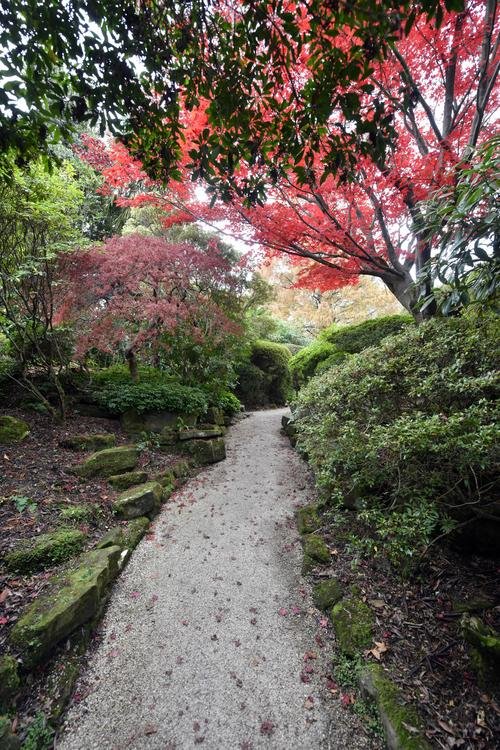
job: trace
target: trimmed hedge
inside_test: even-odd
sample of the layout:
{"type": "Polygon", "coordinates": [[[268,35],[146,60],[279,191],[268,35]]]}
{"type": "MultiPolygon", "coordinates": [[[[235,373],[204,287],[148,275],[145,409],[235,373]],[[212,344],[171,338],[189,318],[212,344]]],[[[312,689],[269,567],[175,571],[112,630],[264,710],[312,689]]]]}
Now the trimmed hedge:
{"type": "Polygon", "coordinates": [[[286,345],[263,340],[259,340],[253,343],[249,361],[241,363],[237,368],[238,384],[236,388],[236,393],[239,399],[247,406],[284,405],[291,394],[291,378],[289,364],[291,357],[290,352],[286,345]]]}

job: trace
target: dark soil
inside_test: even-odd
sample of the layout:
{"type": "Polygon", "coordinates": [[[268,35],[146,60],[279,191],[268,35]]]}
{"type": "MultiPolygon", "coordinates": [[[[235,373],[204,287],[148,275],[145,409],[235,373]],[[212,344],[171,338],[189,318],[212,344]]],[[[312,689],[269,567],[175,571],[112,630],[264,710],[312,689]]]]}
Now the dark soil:
{"type": "MultiPolygon", "coordinates": [[[[461,636],[459,626],[461,613],[456,611],[458,605],[489,596],[500,605],[499,575],[500,563],[478,557],[466,556],[458,550],[436,546],[414,575],[403,580],[384,558],[364,559],[353,548],[349,540],[352,534],[362,537],[369,531],[358,522],[352,511],[338,511],[335,521],[324,526],[321,531],[330,548],[333,560],[330,570],[316,570],[317,578],[336,576],[347,590],[354,586],[376,614],[376,631],[373,648],[363,656],[382,663],[407,700],[416,706],[426,728],[426,735],[431,747],[466,750],[491,750],[500,747],[500,711],[498,697],[479,685],[472,667],[468,645],[461,636]]],[[[500,630],[500,606],[477,612],[483,621],[500,630]]],[[[353,694],[353,701],[360,699],[353,694]]]]}
{"type": "MultiPolygon", "coordinates": [[[[19,543],[55,529],[63,525],[81,529],[87,536],[86,548],[91,548],[103,534],[118,523],[112,512],[112,503],[118,493],[103,479],[80,479],[67,472],[66,468],[78,464],[89,454],[61,448],[58,443],[65,438],[82,433],[116,433],[118,445],[130,442],[130,438],[122,431],[118,420],[70,415],[63,425],[54,424],[50,417],[17,409],[10,409],[3,412],[25,420],[30,425],[31,433],[20,445],[0,446],[0,653],[4,651],[6,639],[9,631],[27,604],[47,586],[48,580],[59,568],[49,568],[28,576],[8,573],[1,563],[2,556],[19,543]],[[60,518],[62,508],[92,505],[92,517],[86,522],[69,522],[60,518]]],[[[177,457],[158,452],[146,446],[141,454],[139,468],[144,468],[151,476],[172,464],[177,457]]]]}

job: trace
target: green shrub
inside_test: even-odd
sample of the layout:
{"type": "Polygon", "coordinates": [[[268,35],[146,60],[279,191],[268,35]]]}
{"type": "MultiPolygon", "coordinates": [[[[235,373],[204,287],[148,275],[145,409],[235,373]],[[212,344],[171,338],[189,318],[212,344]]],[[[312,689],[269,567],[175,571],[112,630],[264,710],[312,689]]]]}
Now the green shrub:
{"type": "Polygon", "coordinates": [[[260,340],[253,343],[249,360],[239,364],[237,370],[238,384],[236,388],[236,394],[246,406],[280,405],[285,404],[291,393],[291,379],[289,365],[291,355],[286,345],[268,341],[260,340]]]}
{"type": "Polygon", "coordinates": [[[339,327],[335,324],[323,330],[318,339],[332,343],[340,351],[352,354],[358,353],[371,346],[377,345],[386,337],[398,333],[405,327],[414,323],[413,318],[409,315],[401,314],[382,317],[368,320],[354,325],[339,327]]]}
{"type": "Polygon", "coordinates": [[[319,362],[316,366],[314,373],[316,375],[320,374],[344,361],[349,355],[345,352],[337,351],[325,359],[319,362]]]}
{"type": "Polygon", "coordinates": [[[366,543],[371,552],[388,554],[394,562],[406,564],[438,534],[451,530],[455,524],[475,523],[474,518],[486,511],[494,500],[494,477],[499,463],[498,442],[498,409],[494,402],[498,392],[498,355],[499,323],[495,320],[436,319],[406,331],[347,359],[344,363],[311,380],[299,395],[296,404],[296,421],[300,447],[306,451],[320,484],[330,495],[362,510],[362,517],[374,530],[374,541],[366,543]]]}
{"type": "Polygon", "coordinates": [[[241,410],[241,403],[237,397],[229,391],[224,391],[209,404],[224,410],[223,411],[226,415],[231,416],[237,413],[241,410]]]}
{"type": "Polygon", "coordinates": [[[205,411],[208,405],[208,395],[200,388],[196,388],[179,384],[160,370],[152,367],[139,366],[137,380],[133,381],[127,367],[123,365],[112,366],[92,373],[93,393],[93,398],[101,406],[105,408],[112,414],[122,414],[129,410],[134,410],[139,413],[163,411],[170,411],[176,413],[196,414],[205,411]]]}
{"type": "Polygon", "coordinates": [[[294,386],[298,389],[308,381],[315,373],[316,369],[320,363],[339,353],[336,347],[328,341],[316,340],[308,346],[302,349],[291,358],[290,363],[290,368],[294,386]]]}
{"type": "Polygon", "coordinates": [[[139,413],[166,411],[182,414],[197,414],[206,411],[208,404],[208,399],[205,393],[200,389],[173,383],[158,384],[138,382],[132,383],[126,384],[109,384],[94,393],[97,403],[107,409],[112,414],[120,415],[129,410],[133,410],[139,413]]]}
{"type": "Polygon", "coordinates": [[[30,725],[22,746],[22,750],[50,750],[53,746],[54,730],[50,727],[44,714],[40,711],[35,717],[33,721],[30,725]]]}

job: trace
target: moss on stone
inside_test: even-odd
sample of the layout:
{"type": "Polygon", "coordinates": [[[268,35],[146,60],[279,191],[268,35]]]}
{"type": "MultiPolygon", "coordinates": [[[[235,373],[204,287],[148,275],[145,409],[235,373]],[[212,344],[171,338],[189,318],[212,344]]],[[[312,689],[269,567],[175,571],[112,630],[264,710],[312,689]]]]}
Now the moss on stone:
{"type": "Polygon", "coordinates": [[[81,556],[75,566],[68,571],[53,578],[49,589],[31,603],[14,626],[10,633],[10,641],[14,647],[20,651],[25,666],[32,666],[38,663],[63,639],[81,625],[91,619],[98,610],[106,588],[116,575],[121,554],[121,548],[116,546],[98,550],[93,550],[81,556]]]}
{"type": "Polygon", "coordinates": [[[300,534],[309,534],[315,531],[320,527],[321,523],[317,510],[317,504],[311,504],[298,509],[297,514],[297,525],[300,534]]]}
{"type": "Polygon", "coordinates": [[[309,534],[304,537],[303,555],[302,574],[308,574],[317,564],[327,564],[330,560],[330,555],[329,550],[325,542],[320,536],[313,534],[309,534]]]}
{"type": "Polygon", "coordinates": [[[79,663],[77,655],[73,655],[68,658],[66,657],[61,665],[61,669],[53,672],[54,678],[49,686],[50,718],[50,722],[58,722],[70,698],[79,675],[79,663]]]}
{"type": "Polygon", "coordinates": [[[105,449],[92,454],[79,466],[72,468],[73,473],[83,478],[90,478],[95,476],[108,477],[126,472],[135,468],[139,455],[139,451],[137,447],[133,446],[120,446],[118,447],[105,449]]]}
{"type": "Polygon", "coordinates": [[[181,441],[191,440],[208,439],[220,437],[224,434],[226,428],[215,425],[198,425],[200,426],[179,429],[178,436],[181,441]]]}
{"type": "Polygon", "coordinates": [[[344,594],[343,590],[338,580],[334,578],[332,578],[316,584],[313,589],[313,600],[316,606],[323,611],[327,611],[334,605],[341,600],[344,594]]]}
{"type": "Polygon", "coordinates": [[[18,665],[16,659],[9,654],[5,654],[0,659],[0,709],[6,710],[19,689],[20,685],[20,680],[18,672],[18,665]]]}
{"type": "Polygon", "coordinates": [[[64,439],[59,442],[61,447],[79,451],[96,451],[115,446],[116,442],[116,435],[112,433],[100,433],[102,434],[84,433],[86,434],[75,435],[64,439]]]}
{"type": "Polygon", "coordinates": [[[479,684],[484,688],[498,693],[500,689],[500,634],[487,626],[477,617],[465,614],[461,617],[460,626],[463,637],[471,646],[471,664],[477,676],[479,684]]]}
{"type": "Polygon", "coordinates": [[[20,739],[15,735],[11,731],[12,722],[8,716],[0,716],[0,750],[19,750],[21,743],[20,739]]]}
{"type": "Polygon", "coordinates": [[[369,664],[363,672],[360,679],[360,684],[362,692],[374,701],[379,712],[389,750],[430,750],[430,746],[424,738],[422,724],[417,712],[412,706],[404,702],[398,688],[388,677],[380,665],[376,664],[369,664]]]}
{"type": "Polygon", "coordinates": [[[116,526],[111,529],[105,534],[101,538],[97,544],[96,543],[95,549],[103,549],[114,546],[124,547],[124,534],[122,526],[116,526]]]}
{"type": "Polygon", "coordinates": [[[21,573],[28,573],[66,561],[81,551],[86,537],[82,531],[73,529],[61,529],[51,533],[40,535],[28,543],[24,543],[5,555],[5,562],[9,570],[21,573]]]}
{"type": "Polygon", "coordinates": [[[96,506],[92,504],[86,505],[74,505],[63,508],[60,512],[60,518],[65,521],[82,522],[92,519],[96,511],[96,506]]]}
{"type": "Polygon", "coordinates": [[[130,550],[134,549],[148,530],[150,525],[150,520],[146,517],[138,517],[129,522],[125,531],[124,532],[124,539],[123,546],[130,550]]]}
{"type": "Polygon", "coordinates": [[[24,421],[8,415],[0,416],[0,444],[5,444],[7,445],[22,442],[30,433],[29,425],[24,421]]]}
{"type": "Polygon", "coordinates": [[[172,465],[171,470],[173,474],[176,479],[182,479],[186,478],[189,474],[191,469],[191,465],[189,461],[181,460],[172,465]]]}
{"type": "Polygon", "coordinates": [[[224,438],[216,438],[209,440],[185,440],[180,445],[180,449],[192,456],[195,462],[201,465],[212,464],[224,460],[226,457],[224,438]]]}
{"type": "Polygon", "coordinates": [[[154,480],[161,484],[164,489],[168,489],[172,490],[175,486],[176,482],[176,478],[172,470],[171,469],[167,470],[164,470],[155,475],[154,480]]]}
{"type": "Polygon", "coordinates": [[[136,471],[132,471],[121,474],[110,476],[108,479],[109,483],[117,490],[125,490],[135,485],[141,484],[147,481],[148,477],[147,472],[138,470],[136,471]]]}
{"type": "Polygon", "coordinates": [[[157,482],[152,481],[130,488],[119,495],[113,504],[114,513],[125,519],[130,519],[142,516],[155,514],[159,509],[163,496],[163,487],[157,482]]]}
{"type": "Polygon", "coordinates": [[[341,650],[348,655],[354,657],[360,652],[369,647],[372,642],[374,626],[374,615],[369,606],[359,599],[351,597],[343,600],[334,605],[331,611],[331,618],[338,644],[341,650]]]}

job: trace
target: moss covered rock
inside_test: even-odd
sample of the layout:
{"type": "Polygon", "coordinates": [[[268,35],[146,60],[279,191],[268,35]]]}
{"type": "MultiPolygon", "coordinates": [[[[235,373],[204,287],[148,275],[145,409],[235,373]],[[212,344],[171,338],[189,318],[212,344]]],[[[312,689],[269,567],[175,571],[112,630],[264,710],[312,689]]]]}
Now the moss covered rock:
{"type": "Polygon", "coordinates": [[[205,418],[207,423],[215,425],[224,426],[225,422],[225,416],[223,410],[217,407],[208,407],[205,418]]]}
{"type": "Polygon", "coordinates": [[[84,533],[75,529],[61,529],[54,532],[38,536],[28,543],[24,543],[5,555],[5,562],[8,570],[22,573],[28,573],[63,562],[81,552],[86,538],[84,533]]]}
{"type": "Polygon", "coordinates": [[[223,427],[212,425],[201,425],[198,427],[179,429],[178,436],[181,441],[190,440],[210,439],[220,437],[224,434],[225,431],[223,427]]]}
{"type": "Polygon", "coordinates": [[[298,509],[297,514],[297,525],[300,534],[309,534],[320,528],[321,522],[317,511],[318,509],[316,504],[312,504],[298,509]]]}
{"type": "Polygon", "coordinates": [[[113,504],[114,512],[122,518],[129,519],[152,514],[157,512],[161,504],[163,496],[163,488],[159,483],[153,481],[131,488],[120,494],[113,504]]]}
{"type": "MultiPolygon", "coordinates": [[[[176,478],[171,468],[167,470],[164,470],[155,475],[154,481],[160,483],[164,490],[164,494],[170,492],[172,492],[176,484],[176,478]]],[[[163,498],[166,499],[166,497],[163,498]]]]}
{"type": "Polygon", "coordinates": [[[116,575],[122,550],[117,546],[88,552],[80,558],[74,568],[53,578],[49,590],[37,598],[24,612],[11,630],[10,641],[13,646],[20,651],[24,664],[30,667],[38,663],[63,639],[95,615],[99,607],[107,586],[116,575]]]}
{"type": "Polygon", "coordinates": [[[118,546],[123,548],[125,546],[124,541],[124,534],[122,526],[116,526],[111,529],[105,534],[101,538],[97,544],[96,543],[95,549],[104,549],[108,547],[118,546]]]}
{"type": "Polygon", "coordinates": [[[116,442],[116,435],[112,433],[104,433],[100,434],[84,433],[86,434],[75,435],[64,439],[60,441],[59,445],[64,448],[79,451],[96,451],[115,446],[116,442]]]}
{"type": "Polygon", "coordinates": [[[460,622],[460,629],[464,638],[471,646],[472,665],[477,675],[479,683],[483,688],[492,690],[497,693],[500,689],[500,634],[484,624],[479,617],[464,614],[460,622]]]}
{"type": "Polygon", "coordinates": [[[320,536],[313,534],[309,534],[304,537],[302,573],[305,574],[311,571],[317,564],[326,564],[330,562],[330,552],[325,542],[320,536]]]}
{"type": "Polygon", "coordinates": [[[14,735],[11,730],[12,723],[8,716],[0,716],[0,750],[19,750],[21,743],[20,739],[15,735],[14,735]]]}
{"type": "Polygon", "coordinates": [[[136,485],[146,482],[148,478],[147,472],[138,470],[136,471],[132,471],[121,474],[110,476],[108,480],[113,487],[118,490],[124,490],[136,485]]]}
{"type": "Polygon", "coordinates": [[[369,664],[360,676],[360,687],[363,694],[373,700],[377,708],[384,730],[387,746],[391,750],[430,750],[430,746],[425,738],[421,721],[415,709],[404,701],[397,687],[388,677],[380,665],[376,664],[369,664]]]}
{"type": "Polygon", "coordinates": [[[97,476],[108,477],[123,473],[131,470],[136,467],[139,456],[139,450],[134,446],[120,446],[118,447],[105,449],[94,453],[87,458],[81,465],[73,468],[72,472],[83,478],[89,478],[97,476]]]}
{"type": "Polygon", "coordinates": [[[189,461],[181,460],[172,465],[170,470],[171,470],[173,474],[176,479],[182,479],[186,478],[189,474],[191,469],[191,465],[189,461]]]}
{"type": "Polygon", "coordinates": [[[334,605],[331,611],[331,619],[339,647],[346,655],[354,657],[371,645],[373,639],[374,625],[374,615],[370,607],[360,599],[351,597],[343,600],[334,605]]]}
{"type": "Polygon", "coordinates": [[[10,655],[6,654],[0,657],[0,710],[7,710],[10,703],[18,691],[20,686],[20,680],[18,672],[18,662],[10,655]]]}
{"type": "Polygon", "coordinates": [[[150,520],[146,517],[138,517],[129,522],[125,531],[124,532],[124,539],[123,546],[130,550],[134,549],[148,530],[150,525],[150,520]]]}
{"type": "Polygon", "coordinates": [[[313,590],[313,600],[316,606],[325,612],[342,599],[344,593],[341,585],[337,579],[333,578],[315,584],[313,590]]]}
{"type": "Polygon", "coordinates": [[[24,421],[8,415],[0,416],[0,444],[8,445],[22,442],[30,433],[29,425],[24,421]]]}
{"type": "Polygon", "coordinates": [[[181,444],[182,450],[190,455],[196,463],[203,465],[215,463],[224,460],[226,456],[225,444],[223,438],[217,438],[209,440],[186,440],[181,444]]]}

